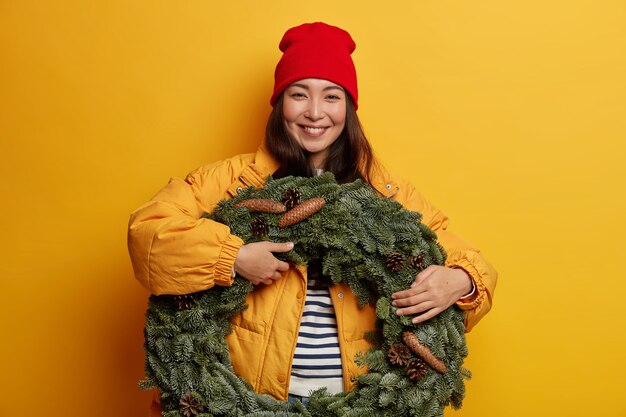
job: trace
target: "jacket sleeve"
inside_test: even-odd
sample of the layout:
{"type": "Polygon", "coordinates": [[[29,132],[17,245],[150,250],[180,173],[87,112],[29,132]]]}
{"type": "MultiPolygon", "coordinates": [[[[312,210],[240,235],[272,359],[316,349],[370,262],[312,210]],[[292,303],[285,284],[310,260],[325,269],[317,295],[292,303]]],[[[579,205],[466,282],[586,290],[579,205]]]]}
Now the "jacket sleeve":
{"type": "Polygon", "coordinates": [[[405,208],[422,213],[422,222],[436,232],[439,241],[448,254],[445,265],[449,267],[460,267],[468,273],[476,285],[477,295],[470,302],[457,302],[458,306],[465,311],[465,324],[466,332],[470,331],[487,312],[491,309],[493,296],[497,279],[497,272],[493,267],[482,255],[479,250],[448,230],[449,218],[435,207],[410,185],[406,183],[404,187],[406,200],[405,208]]]}
{"type": "Polygon", "coordinates": [[[137,280],[153,294],[186,294],[208,289],[216,285],[232,285],[232,268],[239,249],[243,243],[241,239],[231,234],[228,226],[202,217],[205,213],[210,211],[223,195],[229,176],[212,177],[210,172],[199,170],[192,173],[184,180],[174,178],[149,201],[131,214],[128,235],[128,248],[137,280]]]}

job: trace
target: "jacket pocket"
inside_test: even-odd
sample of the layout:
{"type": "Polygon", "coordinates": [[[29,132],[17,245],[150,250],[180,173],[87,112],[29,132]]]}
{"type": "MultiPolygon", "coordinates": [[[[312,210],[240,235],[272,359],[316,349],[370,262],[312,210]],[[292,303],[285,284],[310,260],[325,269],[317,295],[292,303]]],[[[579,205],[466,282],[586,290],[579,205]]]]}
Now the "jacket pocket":
{"type": "Polygon", "coordinates": [[[235,317],[232,321],[233,327],[233,335],[237,337],[238,339],[256,343],[261,341],[265,332],[265,324],[252,321],[245,319],[240,315],[235,317]]]}
{"type": "Polygon", "coordinates": [[[265,352],[264,343],[265,324],[244,320],[239,315],[233,322],[233,331],[225,337],[229,348],[231,361],[236,374],[242,377],[254,387],[258,379],[262,361],[261,352],[265,352]]]}
{"type": "Polygon", "coordinates": [[[367,305],[360,309],[355,305],[355,312],[348,312],[345,308],[341,319],[343,323],[343,331],[345,340],[349,342],[364,339],[367,333],[375,330],[376,316],[375,307],[371,305],[367,305]]]}

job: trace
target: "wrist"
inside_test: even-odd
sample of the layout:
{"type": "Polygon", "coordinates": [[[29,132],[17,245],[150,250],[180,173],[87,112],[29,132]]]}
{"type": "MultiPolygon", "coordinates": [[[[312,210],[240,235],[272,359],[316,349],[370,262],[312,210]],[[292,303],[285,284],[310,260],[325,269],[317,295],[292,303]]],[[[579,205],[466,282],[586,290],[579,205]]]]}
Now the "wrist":
{"type": "Polygon", "coordinates": [[[458,275],[463,283],[462,287],[460,288],[458,300],[463,302],[473,299],[476,293],[476,287],[475,283],[470,274],[461,267],[456,266],[452,266],[451,269],[455,270],[458,275]]]}

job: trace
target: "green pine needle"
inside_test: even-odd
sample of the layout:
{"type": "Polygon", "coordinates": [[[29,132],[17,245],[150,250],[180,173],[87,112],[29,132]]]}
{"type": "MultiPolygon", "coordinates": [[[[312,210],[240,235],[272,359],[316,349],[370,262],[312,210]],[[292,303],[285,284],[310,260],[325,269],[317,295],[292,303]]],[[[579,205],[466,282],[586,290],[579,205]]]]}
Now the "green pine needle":
{"type": "Polygon", "coordinates": [[[387,255],[398,252],[405,260],[421,254],[424,258],[421,268],[444,263],[446,255],[434,232],[421,223],[421,214],[403,209],[396,201],[381,197],[363,181],[338,185],[331,173],[312,178],[288,177],[277,180],[269,179],[263,189],[247,188],[230,200],[221,201],[212,213],[204,216],[227,225],[246,243],[262,240],[295,243],[291,252],[276,254],[283,260],[301,265],[321,258],[323,271],[336,283],[347,283],[361,304],[374,303],[379,321],[379,330],[368,336],[368,340],[379,340],[372,349],[359,355],[355,361],[370,371],[357,377],[355,391],[332,395],[322,389],[312,393],[307,406],[292,404],[255,393],[249,384],[233,372],[225,337],[231,331],[229,319],[245,309],[245,296],[254,289],[246,279],[236,278],[232,287],[217,287],[193,295],[194,303],[189,309],[180,310],[172,296],[152,296],[148,304],[144,348],[146,352],[146,379],[139,384],[142,389],[159,388],[165,416],[180,417],[179,402],[183,394],[190,393],[204,407],[198,417],[216,416],[277,417],[325,417],[442,416],[445,405],[461,406],[465,390],[464,381],[472,375],[462,365],[467,353],[462,312],[454,306],[419,326],[412,325],[410,316],[397,316],[390,297],[393,292],[408,288],[418,271],[406,264],[394,273],[386,264],[387,255]],[[306,220],[286,228],[277,227],[281,214],[251,213],[245,207],[234,209],[235,203],[250,198],[267,198],[279,200],[286,189],[299,189],[303,201],[320,196],[327,202],[320,211],[306,220]],[[391,344],[402,342],[401,334],[407,330],[413,331],[446,364],[448,371],[443,375],[429,368],[421,380],[410,380],[402,367],[392,365],[386,356],[391,344]],[[252,218],[263,217],[271,229],[263,238],[255,236],[251,228],[252,218]]]}

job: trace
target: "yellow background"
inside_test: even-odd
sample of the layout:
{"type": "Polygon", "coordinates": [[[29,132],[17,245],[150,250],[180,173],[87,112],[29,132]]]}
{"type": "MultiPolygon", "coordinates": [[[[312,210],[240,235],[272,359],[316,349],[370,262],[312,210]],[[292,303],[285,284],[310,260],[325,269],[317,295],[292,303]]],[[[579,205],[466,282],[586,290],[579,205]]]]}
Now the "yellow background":
{"type": "Polygon", "coordinates": [[[0,1],[0,255],[0,340],[0,416],[145,416],[150,395],[135,388],[143,370],[142,327],[147,293],[134,281],[125,245],[127,215],[174,176],[181,176],[197,166],[256,148],[263,134],[280,38],[286,29],[302,22],[322,20],[350,30],[358,45],[354,56],[360,81],[360,116],[379,157],[392,169],[413,182],[452,218],[454,230],[481,248],[501,273],[493,310],[468,337],[471,352],[466,365],[474,372],[463,409],[446,416],[626,416],[623,394],[626,356],[624,252],[626,103],[626,3],[622,1],[500,1],[282,1],[0,1]]]}

